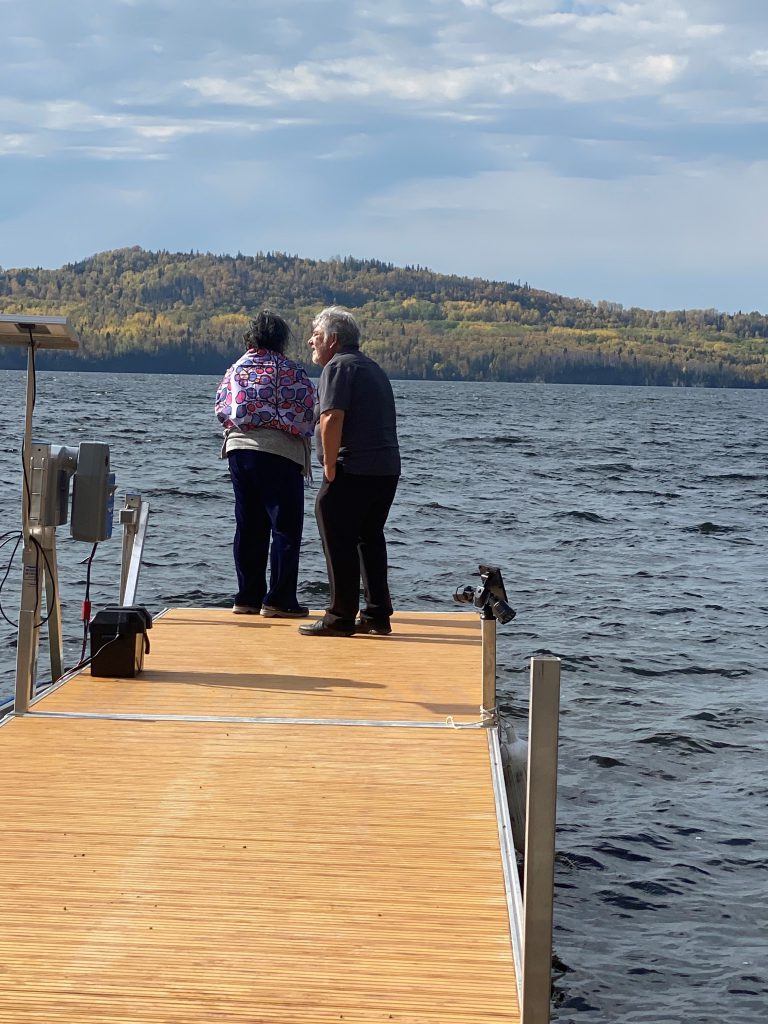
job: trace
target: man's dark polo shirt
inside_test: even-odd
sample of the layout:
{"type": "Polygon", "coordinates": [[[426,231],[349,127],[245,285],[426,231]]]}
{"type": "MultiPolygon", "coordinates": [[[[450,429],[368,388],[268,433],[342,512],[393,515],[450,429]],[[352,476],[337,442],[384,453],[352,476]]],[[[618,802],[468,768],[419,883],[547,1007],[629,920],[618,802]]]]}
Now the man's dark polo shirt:
{"type": "MultiPolygon", "coordinates": [[[[343,465],[345,472],[362,475],[399,475],[401,471],[399,449],[396,430],[396,417],[394,397],[389,379],[377,363],[357,349],[345,348],[334,354],[323,369],[318,386],[318,409],[320,414],[333,409],[344,410],[344,417],[338,461],[343,465]]],[[[322,464],[323,458],[322,446],[318,429],[317,453],[322,464]]]]}

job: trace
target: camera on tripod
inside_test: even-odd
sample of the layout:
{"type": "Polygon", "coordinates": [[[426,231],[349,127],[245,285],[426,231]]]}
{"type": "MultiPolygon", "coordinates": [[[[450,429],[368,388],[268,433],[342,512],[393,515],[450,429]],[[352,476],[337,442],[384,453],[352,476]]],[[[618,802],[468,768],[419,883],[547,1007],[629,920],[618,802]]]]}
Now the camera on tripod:
{"type": "Polygon", "coordinates": [[[502,624],[510,622],[516,615],[515,610],[510,607],[499,567],[482,564],[479,567],[481,582],[477,587],[468,586],[457,588],[453,596],[455,602],[460,604],[471,603],[481,611],[483,617],[488,618],[492,617],[502,624]]]}

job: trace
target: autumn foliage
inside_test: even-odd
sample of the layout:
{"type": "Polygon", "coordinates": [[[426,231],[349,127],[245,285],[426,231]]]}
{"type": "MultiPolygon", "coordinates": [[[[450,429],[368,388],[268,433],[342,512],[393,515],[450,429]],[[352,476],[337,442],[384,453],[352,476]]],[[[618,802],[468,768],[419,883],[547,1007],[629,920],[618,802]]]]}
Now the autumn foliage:
{"type": "MultiPolygon", "coordinates": [[[[712,310],[653,311],[563,297],[519,283],[505,283],[436,274],[422,267],[399,267],[373,260],[341,259],[317,262],[280,253],[229,256],[195,253],[148,252],[137,247],[106,252],[56,270],[30,269],[0,270],[0,313],[60,313],[69,316],[81,335],[84,347],[76,356],[40,353],[41,364],[63,368],[217,373],[242,350],[242,333],[250,314],[266,305],[284,314],[295,326],[297,353],[309,332],[311,317],[323,306],[336,302],[353,310],[361,322],[365,348],[394,378],[751,387],[768,387],[768,317],[756,312],[728,315],[712,310]]],[[[0,348],[0,367],[23,366],[21,351],[0,348]]]]}

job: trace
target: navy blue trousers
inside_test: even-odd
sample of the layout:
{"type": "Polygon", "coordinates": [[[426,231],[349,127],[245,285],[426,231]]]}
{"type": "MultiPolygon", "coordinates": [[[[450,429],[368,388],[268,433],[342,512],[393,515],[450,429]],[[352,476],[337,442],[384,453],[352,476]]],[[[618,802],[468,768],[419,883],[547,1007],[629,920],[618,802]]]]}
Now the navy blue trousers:
{"type": "Polygon", "coordinates": [[[258,608],[264,604],[283,609],[292,609],[298,606],[297,590],[299,563],[304,513],[304,491],[301,467],[291,460],[271,453],[252,450],[235,450],[227,457],[234,492],[236,527],[233,548],[238,587],[235,603],[258,608]],[[266,577],[268,558],[270,571],[269,588],[266,577]]]}

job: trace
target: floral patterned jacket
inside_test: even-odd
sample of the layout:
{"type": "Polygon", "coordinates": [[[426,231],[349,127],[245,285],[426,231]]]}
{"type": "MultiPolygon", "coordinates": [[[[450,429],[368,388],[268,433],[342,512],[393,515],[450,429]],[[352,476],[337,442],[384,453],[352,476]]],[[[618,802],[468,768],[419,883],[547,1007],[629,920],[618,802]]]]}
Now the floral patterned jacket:
{"type": "Polygon", "coordinates": [[[216,394],[215,414],[225,428],[234,428],[246,432],[264,427],[281,430],[303,438],[310,438],[314,432],[315,420],[315,388],[303,367],[280,353],[261,348],[250,349],[227,370],[216,394]]]}

